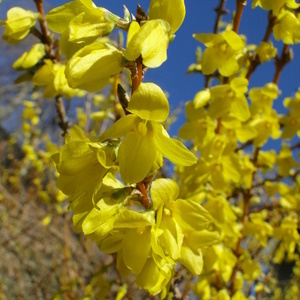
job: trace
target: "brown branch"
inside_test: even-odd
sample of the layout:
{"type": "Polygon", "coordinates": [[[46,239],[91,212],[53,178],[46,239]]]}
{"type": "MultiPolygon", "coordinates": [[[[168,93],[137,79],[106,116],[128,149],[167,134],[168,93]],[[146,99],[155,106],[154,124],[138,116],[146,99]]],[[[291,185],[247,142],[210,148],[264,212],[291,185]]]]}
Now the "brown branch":
{"type": "Polygon", "coordinates": [[[217,122],[217,126],[215,130],[215,133],[218,134],[220,133],[222,125],[222,117],[218,118],[217,122]]]}
{"type": "MultiPolygon", "coordinates": [[[[277,18],[278,17],[273,16],[272,12],[269,12],[268,17],[268,23],[265,34],[263,38],[262,42],[268,42],[268,41],[273,30],[274,25],[276,24],[277,18]]],[[[261,64],[260,60],[258,55],[257,54],[253,57],[252,57],[248,71],[246,77],[249,80],[251,76],[259,65],[261,64]]]]}
{"type": "Polygon", "coordinates": [[[52,40],[50,33],[48,29],[43,6],[43,0],[33,0],[35,3],[38,11],[40,15],[39,20],[42,35],[40,38],[41,42],[45,44],[46,48],[46,52],[49,58],[54,59],[53,51],[52,40]]]}
{"type": "Polygon", "coordinates": [[[294,150],[298,148],[300,148],[300,142],[296,143],[296,144],[291,146],[290,149],[290,150],[294,150]]]}
{"type": "Polygon", "coordinates": [[[221,21],[221,19],[223,15],[229,13],[227,12],[229,11],[225,10],[225,6],[226,0],[220,0],[219,6],[218,7],[214,9],[217,14],[216,20],[214,26],[213,32],[216,34],[218,33],[219,25],[221,21]]]}
{"type": "Polygon", "coordinates": [[[150,184],[153,179],[153,177],[146,177],[143,181],[139,182],[136,184],[136,188],[141,194],[141,199],[140,199],[142,204],[146,210],[150,208],[152,203],[148,195],[149,191],[149,188],[150,184]]]}
{"type": "Polygon", "coordinates": [[[65,136],[68,131],[70,127],[70,124],[66,117],[65,108],[64,109],[63,99],[61,95],[59,95],[55,97],[56,103],[56,110],[60,120],[59,125],[59,126],[62,130],[63,131],[62,136],[65,136]]]}
{"type": "Polygon", "coordinates": [[[280,58],[277,56],[275,59],[275,68],[276,66],[275,74],[273,79],[273,83],[278,84],[279,79],[284,66],[292,60],[292,54],[289,50],[289,45],[285,44],[284,44],[280,58]]]}
{"type": "Polygon", "coordinates": [[[249,213],[249,214],[252,213],[257,213],[264,210],[272,211],[273,209],[280,208],[280,206],[279,202],[275,202],[271,204],[262,205],[258,205],[251,207],[250,206],[249,213]]]}
{"type": "Polygon", "coordinates": [[[43,36],[41,32],[35,27],[33,27],[30,29],[30,33],[41,41],[43,40],[43,36]]]}
{"type": "Polygon", "coordinates": [[[239,147],[238,146],[235,150],[235,152],[237,152],[246,148],[249,146],[251,146],[253,144],[253,140],[250,140],[246,142],[239,147]]]}
{"type": "Polygon", "coordinates": [[[143,65],[142,61],[142,57],[140,55],[135,62],[135,67],[131,72],[132,85],[131,94],[135,93],[134,92],[139,86],[143,79],[144,75],[143,65]]]}
{"type": "Polygon", "coordinates": [[[233,28],[232,30],[237,33],[238,33],[238,31],[242,15],[245,5],[246,7],[247,1],[248,0],[236,0],[236,10],[233,22],[233,28]]]}

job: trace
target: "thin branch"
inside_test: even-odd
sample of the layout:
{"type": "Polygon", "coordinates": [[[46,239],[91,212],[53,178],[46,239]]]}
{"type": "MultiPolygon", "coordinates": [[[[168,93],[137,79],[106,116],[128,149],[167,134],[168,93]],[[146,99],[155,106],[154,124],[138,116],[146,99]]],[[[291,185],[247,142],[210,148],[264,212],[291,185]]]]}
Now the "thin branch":
{"type": "Polygon", "coordinates": [[[42,36],[41,35],[40,40],[47,46],[46,48],[46,52],[49,57],[49,58],[53,59],[54,58],[52,46],[52,39],[50,33],[48,29],[43,6],[43,0],[33,0],[35,3],[38,11],[40,15],[39,20],[42,36]]]}
{"type": "Polygon", "coordinates": [[[300,142],[296,143],[296,144],[291,146],[290,149],[290,150],[294,150],[298,148],[300,148],[300,142]]]}
{"type": "Polygon", "coordinates": [[[63,102],[63,99],[61,95],[59,95],[55,97],[56,103],[56,110],[60,120],[59,125],[59,126],[62,130],[63,131],[62,135],[65,136],[68,131],[70,127],[70,124],[68,120],[67,119],[65,110],[63,102]]]}
{"type": "Polygon", "coordinates": [[[278,57],[275,58],[275,67],[276,67],[273,83],[278,84],[279,79],[284,66],[292,60],[292,55],[290,51],[289,50],[289,45],[285,44],[284,44],[280,58],[278,57]]]}
{"type": "Polygon", "coordinates": [[[30,30],[30,33],[40,40],[41,41],[43,40],[43,36],[42,34],[36,27],[32,27],[30,30]]]}
{"type": "Polygon", "coordinates": [[[239,147],[238,146],[235,150],[235,152],[237,152],[246,148],[249,146],[251,146],[253,144],[253,140],[250,140],[246,142],[239,147]]]}
{"type": "Polygon", "coordinates": [[[222,117],[218,118],[217,122],[217,126],[215,130],[215,133],[218,134],[220,133],[222,126],[222,118],[220,118],[222,117]]]}
{"type": "Polygon", "coordinates": [[[266,210],[271,211],[275,209],[280,208],[280,206],[279,202],[275,202],[271,204],[262,205],[258,205],[254,206],[249,209],[249,214],[252,213],[257,213],[261,211],[266,210]]]}
{"type": "Polygon", "coordinates": [[[144,75],[142,60],[142,58],[143,57],[139,56],[136,61],[135,67],[132,73],[131,72],[132,85],[131,94],[135,93],[134,92],[139,86],[143,79],[144,75]]]}
{"type": "Polygon", "coordinates": [[[148,194],[149,194],[149,188],[151,181],[152,183],[153,178],[152,176],[150,177],[146,177],[143,181],[139,182],[136,184],[136,188],[141,194],[141,199],[140,199],[142,204],[147,211],[151,206],[151,204],[152,204],[148,194]]]}
{"type": "MultiPolygon", "coordinates": [[[[277,17],[273,16],[272,12],[269,12],[268,17],[268,23],[265,34],[263,38],[262,42],[268,42],[269,39],[271,34],[272,34],[273,28],[276,23],[277,19],[277,17]]],[[[261,64],[260,60],[258,55],[256,54],[252,59],[250,63],[250,64],[246,77],[249,80],[251,76],[259,65],[261,64]]]]}
{"type": "Polygon", "coordinates": [[[216,14],[217,12],[216,22],[215,20],[214,29],[213,31],[216,35],[218,32],[219,27],[221,20],[221,19],[223,15],[229,13],[227,12],[229,11],[225,10],[225,6],[226,0],[220,0],[219,6],[216,8],[215,9],[216,14]]]}
{"type": "Polygon", "coordinates": [[[242,15],[244,9],[247,3],[247,0],[236,0],[236,10],[233,22],[233,31],[237,33],[239,28],[242,15]]]}

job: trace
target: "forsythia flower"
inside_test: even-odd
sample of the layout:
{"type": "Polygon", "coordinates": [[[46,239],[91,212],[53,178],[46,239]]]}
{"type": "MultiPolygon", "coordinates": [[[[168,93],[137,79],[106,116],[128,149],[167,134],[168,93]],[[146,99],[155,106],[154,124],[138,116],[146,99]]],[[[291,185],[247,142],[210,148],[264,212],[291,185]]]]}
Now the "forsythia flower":
{"type": "Polygon", "coordinates": [[[117,253],[117,267],[123,277],[132,273],[136,275],[136,282],[138,286],[147,290],[152,294],[156,294],[165,289],[174,274],[176,262],[178,261],[187,267],[195,274],[199,274],[202,269],[202,256],[200,248],[210,245],[218,240],[218,234],[206,230],[212,219],[208,212],[197,203],[191,200],[176,199],[179,189],[176,183],[169,179],[158,179],[151,184],[151,196],[153,203],[153,210],[145,212],[132,211],[122,207],[118,209],[99,207],[103,210],[113,209],[113,213],[107,218],[101,210],[94,210],[90,218],[88,214],[83,224],[83,229],[89,222],[91,226],[87,233],[109,226],[110,232],[103,238],[102,233],[98,239],[97,234],[94,236],[99,246],[100,250],[106,253],[117,253]]]}
{"type": "Polygon", "coordinates": [[[76,90],[70,88],[67,82],[65,75],[65,65],[57,63],[53,63],[49,58],[43,61],[45,64],[37,70],[32,79],[32,81],[36,86],[40,87],[44,87],[44,91],[43,93],[46,98],[54,97],[60,94],[68,98],[72,98],[76,94],[76,90]]]}
{"type": "Polygon", "coordinates": [[[171,138],[159,122],[165,121],[169,113],[169,107],[167,99],[160,87],[152,83],[142,83],[135,92],[134,92],[127,109],[133,115],[127,115],[116,122],[105,132],[99,137],[99,141],[103,141],[112,138],[119,138],[126,134],[125,138],[121,143],[118,152],[120,171],[122,179],[128,183],[135,183],[144,179],[150,171],[158,154],[164,156],[174,163],[181,165],[191,165],[196,163],[196,158],[183,144],[176,140],[171,138]]]}
{"type": "Polygon", "coordinates": [[[141,55],[143,60],[144,65],[150,68],[155,68],[160,66],[167,58],[167,49],[169,40],[168,36],[169,24],[162,20],[151,20],[140,26],[135,20],[131,23],[129,28],[127,40],[127,48],[124,54],[129,61],[133,61],[141,55]]]}
{"type": "Polygon", "coordinates": [[[291,97],[284,99],[284,105],[288,110],[289,108],[289,114],[281,118],[281,123],[284,124],[284,128],[282,136],[282,138],[286,139],[290,139],[297,133],[299,137],[300,135],[300,91],[299,89],[293,98],[291,97]]]}
{"type": "Polygon", "coordinates": [[[277,250],[273,259],[274,263],[278,263],[282,262],[286,255],[287,259],[292,259],[298,254],[294,254],[297,248],[297,245],[300,245],[300,236],[298,232],[298,228],[299,216],[294,217],[292,216],[287,216],[283,218],[280,227],[274,228],[274,238],[280,240],[280,244],[277,250]]]}
{"type": "Polygon", "coordinates": [[[293,13],[287,10],[282,10],[279,15],[276,23],[274,26],[273,30],[274,38],[277,40],[281,40],[286,44],[291,44],[300,43],[300,20],[298,15],[298,17],[293,13]]]}
{"type": "Polygon", "coordinates": [[[262,42],[255,50],[256,53],[259,57],[260,62],[263,63],[268,61],[275,57],[277,53],[277,49],[274,47],[272,42],[262,42]]]}
{"type": "Polygon", "coordinates": [[[254,116],[258,115],[262,113],[268,115],[270,115],[272,112],[273,101],[278,98],[279,94],[280,96],[280,91],[277,85],[273,83],[267,83],[264,87],[258,88],[254,88],[250,89],[249,93],[249,97],[251,101],[251,108],[250,108],[252,116],[254,116]]]}
{"type": "Polygon", "coordinates": [[[205,76],[214,73],[218,69],[221,75],[226,76],[230,76],[238,72],[239,68],[239,65],[237,61],[237,56],[242,50],[244,46],[244,42],[239,36],[239,35],[232,31],[225,31],[220,34],[194,34],[193,37],[202,43],[207,47],[204,52],[201,60],[202,72],[205,76]]]}
{"type": "Polygon", "coordinates": [[[38,20],[39,14],[35,13],[29,10],[25,10],[19,7],[12,7],[7,13],[7,19],[4,24],[5,28],[3,33],[3,37],[7,42],[12,44],[17,43],[24,39],[29,33],[31,28],[35,25],[37,18],[38,20]]]}
{"type": "Polygon", "coordinates": [[[272,110],[270,114],[268,115],[263,115],[261,116],[259,115],[254,119],[249,122],[249,126],[255,129],[257,133],[257,135],[254,139],[254,145],[257,147],[261,147],[267,142],[270,137],[273,139],[278,139],[281,135],[279,120],[278,116],[275,110],[272,110]]]}
{"type": "Polygon", "coordinates": [[[215,133],[215,124],[213,120],[209,117],[207,112],[203,106],[198,107],[199,102],[197,101],[200,97],[202,100],[205,96],[209,102],[210,98],[210,94],[209,90],[205,90],[197,93],[195,97],[193,102],[190,101],[186,103],[185,110],[187,119],[187,123],[182,126],[179,131],[179,136],[184,139],[189,140],[194,140],[195,144],[200,147],[204,145],[210,141],[214,137],[215,133]]]}
{"type": "Polygon", "coordinates": [[[280,12],[282,8],[286,5],[287,7],[291,9],[295,9],[299,8],[300,4],[296,3],[296,1],[294,0],[253,0],[252,4],[252,8],[259,6],[264,9],[267,10],[272,10],[273,15],[277,16],[280,12]]]}
{"type": "Polygon", "coordinates": [[[119,50],[110,44],[99,42],[97,41],[83,48],[74,54],[67,64],[65,72],[69,85],[74,88],[80,88],[91,92],[98,91],[104,88],[112,76],[116,75],[122,71],[124,63],[123,55],[119,50]]]}
{"type": "Polygon", "coordinates": [[[125,277],[132,273],[136,275],[136,282],[138,286],[147,290],[152,294],[157,294],[169,283],[174,273],[175,261],[171,258],[166,256],[162,249],[157,242],[157,237],[161,234],[155,225],[154,211],[150,211],[142,213],[129,210],[123,210],[114,222],[114,231],[103,240],[99,246],[101,251],[110,253],[117,252],[117,267],[121,274],[125,277]]]}
{"type": "Polygon", "coordinates": [[[47,23],[50,29],[55,32],[62,34],[60,46],[63,53],[69,58],[78,50],[100,37],[102,37],[110,33],[114,28],[117,17],[102,7],[98,7],[90,0],[74,0],[76,1],[69,2],[63,5],[50,10],[46,17],[47,23]]]}
{"type": "Polygon", "coordinates": [[[299,167],[299,163],[297,163],[293,157],[293,154],[289,147],[283,146],[278,155],[276,161],[276,163],[278,167],[278,174],[284,177],[286,177],[292,174],[293,172],[293,168],[299,167]]]}
{"type": "Polygon", "coordinates": [[[24,52],[21,57],[17,59],[14,63],[12,67],[15,69],[28,69],[36,65],[45,55],[45,48],[44,44],[41,43],[37,43],[39,44],[36,44],[31,48],[29,52],[24,52]]]}
{"type": "Polygon", "coordinates": [[[245,78],[235,78],[229,82],[231,84],[219,85],[211,88],[210,90],[212,101],[209,108],[209,116],[215,119],[226,116],[230,113],[230,115],[243,122],[248,120],[250,117],[250,113],[249,106],[246,99],[245,94],[248,89],[248,80],[245,78]]]}
{"type": "Polygon", "coordinates": [[[189,199],[176,199],[179,193],[179,189],[177,185],[174,181],[167,179],[158,179],[152,183],[151,192],[151,198],[153,202],[153,207],[157,212],[157,227],[162,230],[162,234],[158,238],[158,244],[161,246],[165,253],[174,259],[177,259],[195,275],[201,274],[203,264],[202,259],[202,254],[200,248],[210,245],[218,240],[218,234],[215,232],[209,232],[206,230],[208,226],[213,220],[210,215],[201,205],[194,201],[189,199]]]}
{"type": "Polygon", "coordinates": [[[84,133],[78,128],[76,126],[66,138],[66,144],[62,148],[59,153],[53,156],[54,161],[56,165],[57,170],[60,175],[58,179],[58,186],[62,192],[69,196],[70,202],[80,199],[80,201],[94,203],[90,200],[89,202],[83,199],[92,199],[101,186],[103,178],[109,169],[113,167],[114,163],[114,149],[108,145],[93,142],[84,137],[84,133]]]}

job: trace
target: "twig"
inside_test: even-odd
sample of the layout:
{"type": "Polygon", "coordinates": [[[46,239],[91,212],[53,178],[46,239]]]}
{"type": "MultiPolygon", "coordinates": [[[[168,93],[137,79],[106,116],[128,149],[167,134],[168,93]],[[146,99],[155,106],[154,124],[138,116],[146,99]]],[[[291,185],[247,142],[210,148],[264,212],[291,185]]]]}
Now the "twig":
{"type": "Polygon", "coordinates": [[[63,102],[63,99],[61,95],[59,95],[55,97],[56,103],[56,110],[58,114],[60,120],[59,125],[62,130],[63,131],[62,136],[65,136],[68,131],[70,127],[70,124],[68,120],[67,119],[63,102]]]}
{"type": "Polygon", "coordinates": [[[292,60],[292,56],[289,50],[289,45],[285,44],[284,44],[280,58],[278,57],[275,58],[275,67],[276,67],[273,83],[278,84],[279,78],[284,67],[284,66],[292,60]]]}
{"type": "Polygon", "coordinates": [[[253,140],[250,140],[246,142],[239,147],[238,146],[235,150],[235,152],[237,152],[246,148],[249,146],[251,146],[253,144],[253,140]]]}
{"type": "Polygon", "coordinates": [[[222,117],[218,118],[217,122],[217,126],[215,130],[215,133],[218,134],[220,133],[222,125],[222,117]]]}
{"type": "Polygon", "coordinates": [[[39,37],[42,42],[43,43],[47,46],[46,48],[46,52],[49,58],[54,59],[52,43],[52,40],[48,29],[43,6],[43,0],[33,0],[35,3],[38,11],[40,15],[39,21],[42,35],[39,37]]]}
{"type": "Polygon", "coordinates": [[[149,182],[148,178],[146,178],[142,181],[137,183],[136,185],[136,189],[141,192],[141,202],[144,207],[146,210],[150,208],[151,206],[151,201],[148,195],[148,189],[151,182],[153,178],[151,178],[149,182]]]}
{"type": "MultiPolygon", "coordinates": [[[[268,23],[265,34],[263,38],[262,42],[268,42],[274,26],[277,20],[277,17],[273,16],[272,12],[269,12],[268,17],[268,23]]],[[[256,54],[252,59],[250,63],[250,64],[246,77],[249,80],[251,76],[254,72],[255,70],[261,63],[258,55],[256,54]]]]}
{"type": "Polygon", "coordinates": [[[245,6],[246,6],[247,2],[247,0],[236,0],[236,11],[233,22],[233,31],[237,33],[238,33],[239,26],[240,24],[242,14],[245,6]]]}
{"type": "Polygon", "coordinates": [[[131,94],[133,94],[136,89],[137,91],[137,89],[142,81],[144,76],[143,66],[142,62],[142,58],[143,57],[139,56],[136,61],[136,63],[135,68],[131,74],[132,84],[131,94]]]}
{"type": "Polygon", "coordinates": [[[214,29],[213,31],[216,35],[218,32],[219,26],[221,19],[223,15],[229,13],[227,12],[229,11],[225,10],[225,6],[226,0],[220,0],[219,6],[216,8],[215,9],[216,14],[217,12],[216,22],[215,20],[214,29]]]}
{"type": "Polygon", "coordinates": [[[291,146],[290,149],[290,150],[294,150],[298,148],[300,148],[300,142],[296,143],[296,144],[291,146]]]}

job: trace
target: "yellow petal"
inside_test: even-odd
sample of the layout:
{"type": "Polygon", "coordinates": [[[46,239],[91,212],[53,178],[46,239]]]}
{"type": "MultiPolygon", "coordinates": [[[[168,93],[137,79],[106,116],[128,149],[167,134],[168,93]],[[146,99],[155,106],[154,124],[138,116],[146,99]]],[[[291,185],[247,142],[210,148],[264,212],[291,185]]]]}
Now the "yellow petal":
{"type": "Polygon", "coordinates": [[[156,121],[158,122],[162,122],[166,120],[169,114],[169,104],[167,98],[164,93],[159,86],[153,83],[141,83],[137,90],[133,94],[128,106],[128,111],[129,111],[143,119],[148,120],[156,121]]]}
{"type": "MultiPolygon", "coordinates": [[[[143,64],[150,68],[155,68],[160,66],[167,58],[168,37],[167,30],[167,25],[161,20],[152,20],[146,22],[140,29],[140,30],[133,35],[130,39],[126,49],[125,56],[128,60],[132,61],[136,59],[141,55],[143,59],[143,64]]],[[[137,25],[131,25],[134,26],[134,33],[136,30],[137,25]]]]}
{"type": "Polygon", "coordinates": [[[103,89],[110,77],[116,75],[122,71],[123,67],[123,57],[121,52],[116,48],[109,44],[98,42],[94,42],[75,53],[67,64],[65,73],[70,87],[84,89],[91,92],[103,89]]]}
{"type": "Polygon", "coordinates": [[[172,35],[173,34],[178,30],[182,23],[185,17],[185,13],[186,13],[184,0],[151,0],[149,10],[149,18],[152,19],[162,19],[166,21],[170,24],[171,30],[170,34],[172,35]]]}
{"type": "Polygon", "coordinates": [[[121,144],[118,151],[120,171],[121,176],[123,180],[127,183],[136,183],[142,181],[146,177],[150,170],[155,159],[156,155],[156,148],[153,141],[153,138],[147,134],[143,136],[143,135],[137,132],[129,132],[124,139],[121,144]]]}

